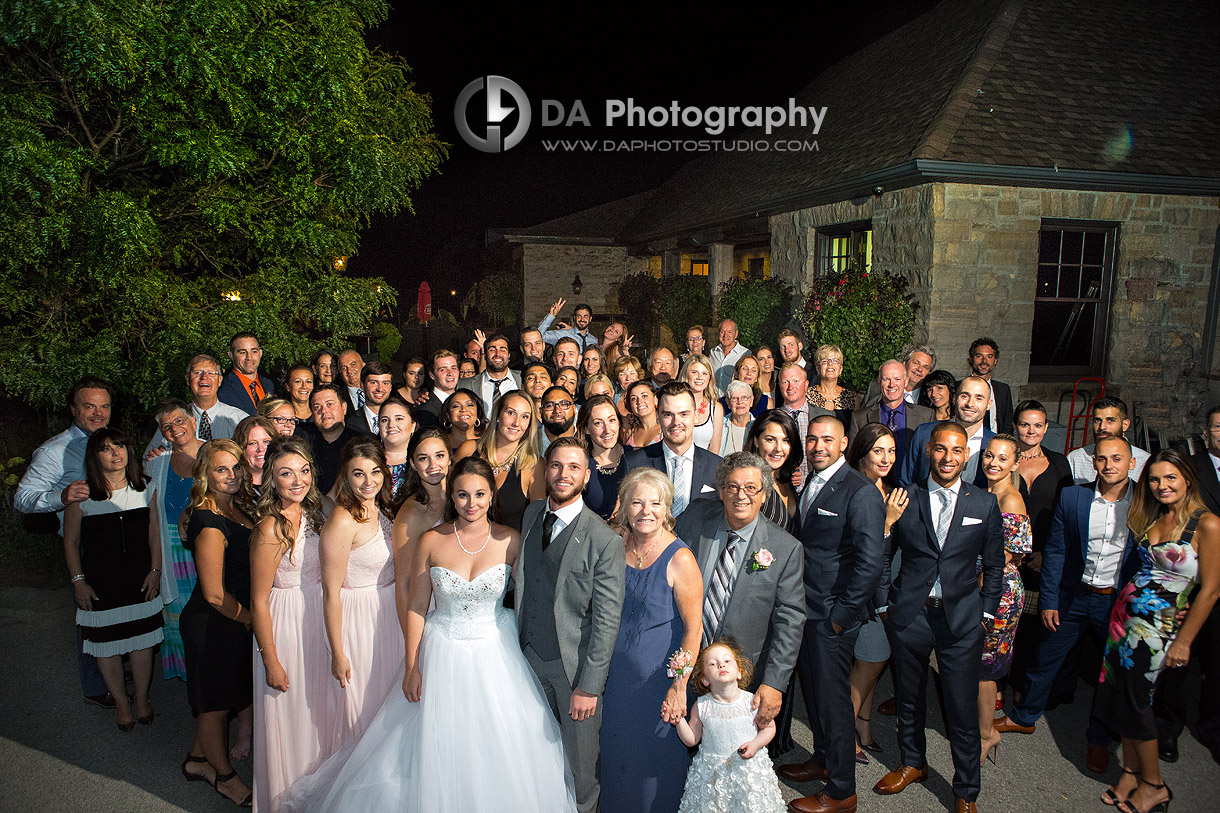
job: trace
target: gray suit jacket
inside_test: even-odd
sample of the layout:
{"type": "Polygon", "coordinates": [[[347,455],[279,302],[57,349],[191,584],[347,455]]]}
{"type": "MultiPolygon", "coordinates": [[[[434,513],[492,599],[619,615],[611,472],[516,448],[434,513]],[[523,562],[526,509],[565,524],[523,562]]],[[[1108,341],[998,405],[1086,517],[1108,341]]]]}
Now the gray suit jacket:
{"type": "MultiPolygon", "coordinates": [[[[738,642],[755,663],[753,690],[762,684],[785,692],[800,649],[806,615],[803,585],[803,555],[800,543],[778,526],[760,515],[747,555],[740,558],[739,571],[718,634],[738,642]],[[774,555],[774,563],[765,570],[750,570],[750,563],[755,552],[765,548],[774,555]]],[[[725,522],[723,505],[717,500],[699,500],[692,503],[678,520],[675,532],[693,551],[702,573],[706,592],[721,551],[714,536],[725,522]]]]}
{"type": "Polygon", "coordinates": [[[570,534],[561,560],[559,581],[550,596],[533,596],[525,591],[525,546],[541,546],[543,517],[547,500],[534,500],[524,511],[521,549],[517,562],[515,603],[519,633],[527,601],[542,600],[554,605],[555,623],[564,670],[572,687],[600,697],[603,692],[620,624],[625,591],[625,549],[621,538],[596,514],[585,507],[572,524],[564,528],[561,534],[570,534]]]}

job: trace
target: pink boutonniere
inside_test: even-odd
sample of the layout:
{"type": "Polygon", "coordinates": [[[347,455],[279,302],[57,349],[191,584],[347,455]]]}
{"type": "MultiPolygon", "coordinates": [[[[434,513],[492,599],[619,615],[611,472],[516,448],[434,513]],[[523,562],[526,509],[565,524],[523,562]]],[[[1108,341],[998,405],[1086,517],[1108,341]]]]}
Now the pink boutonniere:
{"type": "Polygon", "coordinates": [[[751,564],[751,571],[767,570],[774,561],[774,555],[768,550],[763,548],[758,550],[753,554],[751,564]]]}
{"type": "Polygon", "coordinates": [[[670,657],[667,663],[667,677],[672,678],[684,675],[692,671],[695,659],[691,651],[680,649],[674,652],[670,657]]]}

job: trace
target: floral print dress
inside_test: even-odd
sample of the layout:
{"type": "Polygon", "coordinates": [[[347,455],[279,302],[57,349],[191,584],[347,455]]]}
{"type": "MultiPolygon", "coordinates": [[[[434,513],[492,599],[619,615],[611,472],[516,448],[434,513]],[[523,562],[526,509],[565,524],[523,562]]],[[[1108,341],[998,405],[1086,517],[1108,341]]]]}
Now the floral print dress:
{"type": "Polygon", "coordinates": [[[1188,522],[1181,539],[1151,545],[1145,533],[1135,550],[1140,566],[1138,573],[1120,591],[1110,618],[1108,641],[1093,710],[1094,715],[1122,736],[1138,740],[1156,740],[1158,733],[1152,706],[1153,695],[1167,649],[1178,633],[1182,619],[1198,586],[1198,556],[1190,542],[1201,513],[1188,522]]]}
{"type": "MultiPolygon", "coordinates": [[[[998,610],[990,630],[985,637],[980,680],[997,680],[1006,676],[1010,671],[1013,654],[1013,643],[1024,605],[1024,587],[1020,576],[1019,567],[1014,561],[1005,565],[1003,572],[1003,590],[998,610]]],[[[1032,550],[1032,536],[1029,516],[1022,514],[1002,513],[1005,552],[1016,554],[1029,554],[1032,550]]],[[[982,574],[982,557],[977,561],[977,574],[982,574]]]]}

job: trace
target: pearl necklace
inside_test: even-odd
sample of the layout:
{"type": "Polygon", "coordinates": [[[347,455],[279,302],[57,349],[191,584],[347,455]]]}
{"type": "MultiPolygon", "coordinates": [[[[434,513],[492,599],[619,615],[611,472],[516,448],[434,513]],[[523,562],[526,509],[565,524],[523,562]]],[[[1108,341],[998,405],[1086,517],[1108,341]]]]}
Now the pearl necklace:
{"type": "Polygon", "coordinates": [[[482,546],[477,550],[472,551],[466,548],[462,541],[455,521],[451,524],[453,524],[454,533],[460,548],[465,552],[471,555],[476,555],[484,550],[487,546],[490,540],[491,532],[491,527],[489,522],[489,527],[488,534],[482,546]]]}

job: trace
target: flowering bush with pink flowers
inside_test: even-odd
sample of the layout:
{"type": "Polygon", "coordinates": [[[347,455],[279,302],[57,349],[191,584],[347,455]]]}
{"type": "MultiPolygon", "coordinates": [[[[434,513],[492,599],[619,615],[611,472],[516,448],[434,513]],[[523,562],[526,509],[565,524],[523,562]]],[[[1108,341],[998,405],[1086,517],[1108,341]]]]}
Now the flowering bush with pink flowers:
{"type": "Polygon", "coordinates": [[[846,271],[823,274],[815,280],[802,308],[797,315],[809,338],[808,346],[812,349],[824,344],[839,345],[845,356],[840,382],[863,393],[885,360],[899,357],[904,347],[911,342],[914,332],[916,304],[907,293],[908,282],[905,277],[874,269],[868,270],[854,260],[846,271]]]}

